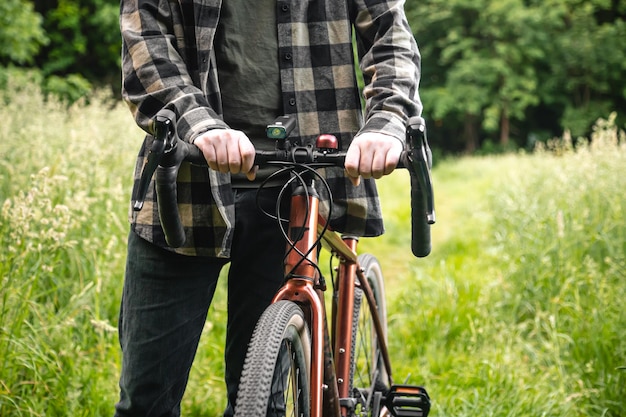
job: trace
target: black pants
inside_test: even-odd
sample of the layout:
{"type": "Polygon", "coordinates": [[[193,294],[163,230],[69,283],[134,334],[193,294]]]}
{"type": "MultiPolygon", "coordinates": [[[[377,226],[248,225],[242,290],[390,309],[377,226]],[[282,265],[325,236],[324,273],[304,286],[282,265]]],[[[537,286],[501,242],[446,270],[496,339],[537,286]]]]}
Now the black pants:
{"type": "MultiPolygon", "coordinates": [[[[120,340],[123,356],[120,383],[120,400],[116,405],[116,416],[180,416],[180,404],[220,271],[226,262],[219,259],[204,257],[190,257],[176,254],[155,246],[131,232],[128,243],[128,255],[119,324],[120,340]]],[[[275,221],[262,214],[256,206],[256,190],[238,189],[235,195],[236,224],[228,282],[228,320],[225,352],[228,405],[224,415],[232,417],[238,384],[249,340],[258,319],[283,281],[283,261],[285,242],[275,221]]],[[[277,190],[262,190],[261,202],[266,211],[273,213],[277,198],[277,190]]]]}

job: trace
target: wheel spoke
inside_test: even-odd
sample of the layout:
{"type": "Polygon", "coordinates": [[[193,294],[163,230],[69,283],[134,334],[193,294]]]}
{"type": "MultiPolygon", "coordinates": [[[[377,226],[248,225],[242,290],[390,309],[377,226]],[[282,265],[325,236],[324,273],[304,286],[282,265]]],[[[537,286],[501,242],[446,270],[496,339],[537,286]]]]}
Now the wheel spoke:
{"type": "MultiPolygon", "coordinates": [[[[354,416],[371,416],[373,411],[377,408],[375,402],[380,400],[380,395],[376,396],[375,393],[384,390],[386,372],[384,368],[384,363],[378,343],[374,322],[368,302],[362,290],[357,288],[355,292],[355,308],[353,329],[352,376],[351,382],[354,394],[357,401],[357,407],[354,411],[354,416]]],[[[386,326],[386,314],[383,283],[380,266],[375,258],[369,255],[362,256],[359,261],[373,293],[378,309],[377,313],[382,324],[386,326]]],[[[383,327],[383,336],[387,332],[383,327]]]]}

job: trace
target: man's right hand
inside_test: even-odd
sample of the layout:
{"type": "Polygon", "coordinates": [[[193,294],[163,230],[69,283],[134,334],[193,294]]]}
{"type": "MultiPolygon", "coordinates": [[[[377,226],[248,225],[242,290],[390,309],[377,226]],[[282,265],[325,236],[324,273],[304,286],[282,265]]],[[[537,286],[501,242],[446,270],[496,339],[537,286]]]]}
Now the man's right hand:
{"type": "Polygon", "coordinates": [[[198,136],[193,142],[202,152],[210,168],[223,173],[229,172],[233,174],[245,173],[249,180],[253,180],[256,175],[256,170],[253,166],[255,155],[255,149],[250,140],[243,132],[231,129],[212,129],[198,136]]]}

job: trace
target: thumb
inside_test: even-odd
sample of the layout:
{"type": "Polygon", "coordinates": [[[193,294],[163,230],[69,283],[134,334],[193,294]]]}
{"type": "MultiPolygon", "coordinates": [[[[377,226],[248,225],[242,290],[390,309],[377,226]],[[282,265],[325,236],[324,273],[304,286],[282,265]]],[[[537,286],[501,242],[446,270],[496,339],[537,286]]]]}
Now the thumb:
{"type": "Polygon", "coordinates": [[[346,175],[352,184],[352,185],[356,187],[357,186],[360,184],[361,176],[357,174],[357,176],[354,176],[350,175],[346,170],[346,175]]]}
{"type": "Polygon", "coordinates": [[[253,181],[256,177],[257,171],[258,171],[258,167],[256,164],[251,170],[246,173],[246,176],[249,181],[253,181]]]}

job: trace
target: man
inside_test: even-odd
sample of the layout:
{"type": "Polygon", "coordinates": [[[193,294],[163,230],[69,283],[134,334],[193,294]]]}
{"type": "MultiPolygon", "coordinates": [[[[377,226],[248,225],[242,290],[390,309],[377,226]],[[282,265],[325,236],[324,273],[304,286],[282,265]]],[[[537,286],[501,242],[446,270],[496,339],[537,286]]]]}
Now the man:
{"type": "MultiPolygon", "coordinates": [[[[139,126],[150,133],[153,116],[164,107],[175,112],[177,136],[200,147],[211,169],[183,165],[178,180],[179,204],[187,238],[185,246],[173,250],[165,243],[151,186],[143,211],[131,215],[128,255],[119,326],[123,360],[117,416],[178,416],[189,372],[221,267],[230,261],[227,340],[225,353],[228,405],[224,416],[232,416],[246,347],[255,323],[282,282],[284,241],[275,224],[256,209],[255,188],[269,174],[253,166],[254,150],[272,148],[275,144],[264,137],[264,127],[280,115],[294,116],[298,123],[291,136],[307,144],[322,133],[334,134],[348,153],[344,169],[325,173],[336,198],[331,224],[336,230],[362,236],[377,236],[384,231],[374,180],[394,170],[403,146],[406,120],[422,111],[418,96],[419,54],[404,13],[402,0],[122,0],[120,21],[123,40],[123,94],[139,126]],[[361,107],[353,50],[353,32],[364,82],[365,112],[361,107]]],[[[136,180],[140,173],[151,138],[148,134],[138,158],[136,180]]],[[[278,189],[262,193],[261,204],[273,208],[278,189]]]]}

